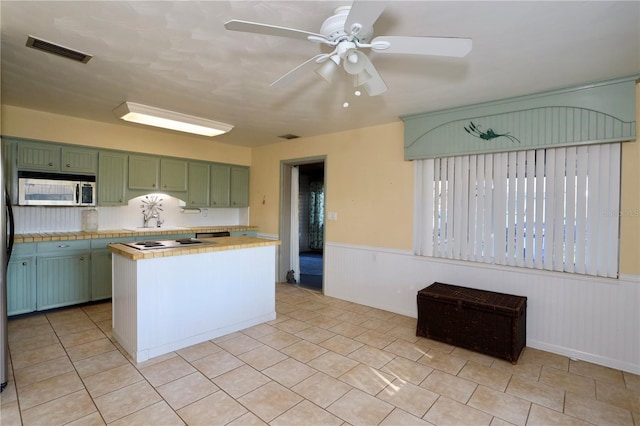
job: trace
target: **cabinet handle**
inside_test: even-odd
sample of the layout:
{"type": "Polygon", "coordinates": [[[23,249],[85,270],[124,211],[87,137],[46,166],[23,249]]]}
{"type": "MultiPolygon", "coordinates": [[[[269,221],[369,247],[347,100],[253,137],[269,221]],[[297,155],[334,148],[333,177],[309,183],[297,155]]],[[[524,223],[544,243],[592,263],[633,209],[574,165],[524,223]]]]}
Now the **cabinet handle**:
{"type": "Polygon", "coordinates": [[[68,168],[71,167],[70,164],[66,164],[67,169],[68,168]]]}
{"type": "Polygon", "coordinates": [[[81,256],[80,259],[80,261],[84,261],[85,257],[84,259],[84,256],[81,256]]]}
{"type": "Polygon", "coordinates": [[[154,182],[151,186],[155,188],[156,184],[154,182]]]}
{"type": "Polygon", "coordinates": [[[71,246],[66,244],[62,244],[57,246],[59,248],[67,248],[71,246]]]}
{"type": "Polygon", "coordinates": [[[53,162],[49,162],[48,165],[49,166],[53,166],[53,162]]]}
{"type": "Polygon", "coordinates": [[[28,263],[25,261],[23,261],[22,264],[23,266],[27,266],[28,263]]]}

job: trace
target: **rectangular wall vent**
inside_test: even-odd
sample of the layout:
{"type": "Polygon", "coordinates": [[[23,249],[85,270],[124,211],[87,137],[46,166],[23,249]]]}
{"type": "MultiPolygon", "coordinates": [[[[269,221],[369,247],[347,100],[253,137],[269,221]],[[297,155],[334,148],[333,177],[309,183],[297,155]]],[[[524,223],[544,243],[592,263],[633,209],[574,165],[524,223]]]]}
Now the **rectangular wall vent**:
{"type": "Polygon", "coordinates": [[[282,135],[278,136],[279,138],[288,139],[295,139],[300,137],[298,135],[290,134],[284,134],[286,135],[282,135]]]}
{"type": "Polygon", "coordinates": [[[81,62],[86,64],[92,57],[91,55],[64,47],[51,42],[36,38],[32,36],[28,36],[26,46],[49,53],[64,57],[76,61],[81,62]]]}

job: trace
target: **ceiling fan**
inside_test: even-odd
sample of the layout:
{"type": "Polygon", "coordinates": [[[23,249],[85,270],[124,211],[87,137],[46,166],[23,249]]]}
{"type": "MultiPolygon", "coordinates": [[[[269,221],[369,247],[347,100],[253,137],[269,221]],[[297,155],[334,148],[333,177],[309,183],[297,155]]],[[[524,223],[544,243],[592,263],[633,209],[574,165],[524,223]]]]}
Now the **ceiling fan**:
{"type": "Polygon", "coordinates": [[[373,26],[385,8],[385,2],[374,1],[368,2],[356,1],[350,6],[342,6],[335,9],[334,14],[324,21],[318,33],[272,25],[239,20],[231,20],[225,23],[225,28],[229,30],[300,39],[327,45],[334,50],[328,53],[321,53],[304,62],[271,84],[275,87],[284,87],[291,83],[296,77],[309,69],[315,68],[315,72],[328,82],[332,81],[341,65],[345,72],[351,76],[354,87],[362,87],[371,96],[379,95],[387,91],[387,86],[369,58],[361,49],[368,49],[383,54],[401,54],[464,57],[472,50],[472,40],[468,38],[438,37],[378,36],[373,39],[373,26]]]}

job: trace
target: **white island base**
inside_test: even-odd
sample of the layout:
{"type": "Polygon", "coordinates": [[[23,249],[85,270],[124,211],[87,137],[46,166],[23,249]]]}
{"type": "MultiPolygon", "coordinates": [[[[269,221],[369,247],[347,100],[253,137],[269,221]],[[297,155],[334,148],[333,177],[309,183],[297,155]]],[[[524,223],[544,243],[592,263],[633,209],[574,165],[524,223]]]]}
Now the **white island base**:
{"type": "Polygon", "coordinates": [[[275,319],[275,245],[135,260],[113,252],[113,337],[131,356],[138,363],[148,359],[275,319]]]}

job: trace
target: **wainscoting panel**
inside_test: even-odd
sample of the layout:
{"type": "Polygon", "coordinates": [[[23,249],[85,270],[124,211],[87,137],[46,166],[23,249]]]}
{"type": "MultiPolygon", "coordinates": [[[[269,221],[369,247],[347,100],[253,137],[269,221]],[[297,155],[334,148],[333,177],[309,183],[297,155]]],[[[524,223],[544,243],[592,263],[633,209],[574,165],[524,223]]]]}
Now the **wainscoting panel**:
{"type": "Polygon", "coordinates": [[[417,316],[416,295],[419,290],[434,282],[440,282],[524,296],[528,297],[527,316],[527,346],[544,350],[634,373],[640,375],[640,276],[624,276],[617,280],[594,278],[577,275],[511,267],[502,267],[457,261],[451,261],[414,256],[412,252],[326,242],[325,248],[325,268],[324,291],[326,295],[413,317],[417,316]]]}

